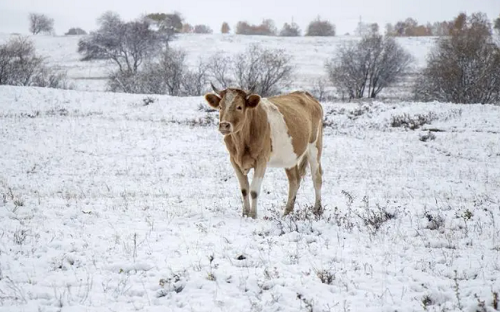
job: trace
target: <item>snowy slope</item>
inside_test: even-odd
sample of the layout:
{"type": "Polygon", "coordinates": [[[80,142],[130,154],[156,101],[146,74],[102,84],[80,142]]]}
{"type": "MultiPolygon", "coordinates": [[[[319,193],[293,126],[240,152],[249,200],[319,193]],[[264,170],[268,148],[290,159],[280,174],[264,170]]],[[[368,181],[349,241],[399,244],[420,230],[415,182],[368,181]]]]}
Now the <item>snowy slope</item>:
{"type": "MultiPolygon", "coordinates": [[[[184,49],[188,54],[187,60],[191,66],[195,66],[199,59],[206,60],[217,52],[222,51],[230,55],[244,51],[248,45],[257,43],[267,48],[276,48],[285,49],[287,53],[293,56],[293,64],[296,69],[294,80],[295,88],[310,88],[314,80],[325,77],[324,63],[334,56],[336,50],[339,46],[360,38],[351,36],[325,37],[275,37],[212,34],[208,35],[192,34],[183,34],[171,43],[172,47],[184,49]]],[[[104,61],[80,62],[81,56],[77,52],[78,41],[81,36],[31,36],[39,53],[47,57],[49,64],[56,66],[66,71],[74,84],[76,89],[86,91],[90,90],[105,91],[107,73],[114,68],[114,64],[104,61]]],[[[397,38],[398,42],[414,56],[413,70],[423,67],[428,53],[435,43],[436,38],[432,37],[420,38],[397,38]]],[[[0,33],[0,43],[5,42],[11,35],[0,33]]]]}
{"type": "Polygon", "coordinates": [[[0,86],[0,311],[366,311],[493,311],[494,292],[500,292],[500,180],[499,107],[488,105],[459,105],[440,103],[362,104],[325,103],[326,121],[323,162],[325,215],[317,221],[307,210],[314,198],[311,177],[307,175],[297,197],[296,215],[281,219],[288,185],[283,170],[270,168],[265,176],[258,220],[242,219],[238,185],[216,126],[217,113],[204,111],[203,98],[152,97],[157,101],[147,106],[142,105],[145,96],[0,86]],[[390,126],[394,116],[414,117],[419,114],[433,121],[421,127],[435,129],[435,140],[419,141],[427,131],[390,126]]]}

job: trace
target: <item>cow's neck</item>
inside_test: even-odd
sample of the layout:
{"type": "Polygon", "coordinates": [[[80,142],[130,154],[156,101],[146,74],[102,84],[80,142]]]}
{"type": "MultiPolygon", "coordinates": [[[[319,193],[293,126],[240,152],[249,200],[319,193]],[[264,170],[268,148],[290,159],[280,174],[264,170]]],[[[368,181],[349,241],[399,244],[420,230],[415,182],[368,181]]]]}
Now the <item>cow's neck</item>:
{"type": "Polygon", "coordinates": [[[242,129],[236,133],[230,135],[236,150],[236,158],[241,165],[247,167],[244,165],[249,160],[248,158],[255,160],[257,156],[268,156],[263,154],[268,150],[267,145],[270,147],[270,130],[267,115],[264,109],[260,105],[255,108],[249,109],[246,113],[246,121],[242,129]]]}
{"type": "Polygon", "coordinates": [[[267,130],[268,124],[267,115],[264,109],[260,105],[255,108],[247,110],[246,115],[246,120],[243,129],[232,135],[236,142],[243,142],[247,143],[250,141],[255,142],[262,139],[262,134],[267,130]]]}

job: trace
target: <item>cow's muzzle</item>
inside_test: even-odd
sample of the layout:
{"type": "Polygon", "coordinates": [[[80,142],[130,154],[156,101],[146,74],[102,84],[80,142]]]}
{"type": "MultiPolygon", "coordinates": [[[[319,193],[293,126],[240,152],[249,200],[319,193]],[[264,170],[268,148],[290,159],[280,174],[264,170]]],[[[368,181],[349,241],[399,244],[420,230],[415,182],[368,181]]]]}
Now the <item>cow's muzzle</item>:
{"type": "Polygon", "coordinates": [[[220,122],[219,126],[219,130],[223,135],[227,135],[227,134],[231,133],[231,123],[227,122],[220,122]]]}

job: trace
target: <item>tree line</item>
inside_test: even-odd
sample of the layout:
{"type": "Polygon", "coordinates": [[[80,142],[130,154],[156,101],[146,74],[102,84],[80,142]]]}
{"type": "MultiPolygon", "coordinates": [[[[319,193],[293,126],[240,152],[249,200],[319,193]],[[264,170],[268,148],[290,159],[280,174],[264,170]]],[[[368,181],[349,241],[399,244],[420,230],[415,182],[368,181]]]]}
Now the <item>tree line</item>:
{"type": "MultiPolygon", "coordinates": [[[[133,21],[124,21],[117,13],[107,12],[98,19],[99,29],[79,39],[78,49],[83,61],[108,60],[116,65],[108,78],[108,90],[115,92],[154,94],[168,94],[178,96],[202,95],[212,81],[222,87],[236,86],[245,89],[252,87],[264,97],[288,90],[291,86],[294,69],[292,57],[283,49],[269,49],[257,44],[251,45],[243,52],[233,55],[220,51],[207,58],[198,60],[197,64],[189,66],[187,62],[187,52],[169,46],[184,26],[181,19],[173,15],[149,15],[133,21]]],[[[440,37],[428,57],[426,67],[421,70],[413,86],[414,98],[418,100],[463,103],[500,103],[500,50],[492,31],[493,26],[484,13],[465,14],[461,13],[449,23],[448,36],[440,37]]],[[[350,98],[377,97],[385,88],[397,84],[409,70],[413,60],[412,55],[400,45],[393,35],[381,35],[378,27],[374,23],[364,27],[358,26],[361,39],[344,43],[325,64],[324,79],[318,86],[320,101],[326,84],[336,89],[337,93],[350,98]]],[[[46,66],[43,57],[37,55],[31,42],[25,38],[15,38],[0,46],[0,84],[66,87],[64,76],[46,66]]],[[[273,24],[266,20],[262,25],[272,29],[273,24]]],[[[243,25],[248,27],[262,31],[258,25],[243,25]]]]}
{"type": "MultiPolygon", "coordinates": [[[[398,37],[433,36],[451,36],[454,28],[454,21],[443,21],[431,23],[421,24],[414,18],[409,17],[404,20],[399,21],[394,24],[389,23],[385,25],[385,35],[398,37]]],[[[297,23],[293,22],[284,24],[279,31],[272,19],[264,19],[261,24],[254,25],[244,21],[240,21],[235,25],[234,33],[242,35],[285,36],[302,36],[302,31],[297,23]]],[[[176,33],[186,33],[209,34],[214,32],[208,25],[200,24],[193,25],[184,21],[181,14],[178,11],[173,13],[151,13],[143,16],[158,24],[167,25],[176,33]]],[[[33,34],[37,34],[41,33],[50,34],[54,34],[54,20],[46,15],[37,13],[29,13],[29,31],[33,34]]],[[[336,25],[327,20],[323,20],[319,17],[309,23],[304,36],[336,36],[336,25]]],[[[375,30],[379,33],[380,27],[377,23],[364,23],[360,21],[354,31],[355,35],[362,36],[375,30]]],[[[64,35],[86,35],[85,31],[77,26],[67,31],[64,35]]],[[[494,31],[500,34],[500,16],[492,21],[493,32],[494,31]]],[[[223,22],[220,29],[221,34],[227,34],[231,32],[231,28],[227,22],[223,22]]]]}

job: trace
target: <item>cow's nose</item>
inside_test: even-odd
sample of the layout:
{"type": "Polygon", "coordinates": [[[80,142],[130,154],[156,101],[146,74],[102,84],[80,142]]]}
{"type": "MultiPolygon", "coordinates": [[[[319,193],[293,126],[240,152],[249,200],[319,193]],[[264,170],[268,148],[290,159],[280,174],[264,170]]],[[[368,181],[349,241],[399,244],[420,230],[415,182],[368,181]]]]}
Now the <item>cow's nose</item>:
{"type": "Polygon", "coordinates": [[[230,132],[231,124],[228,122],[221,122],[219,125],[219,130],[222,132],[230,132]]]}

